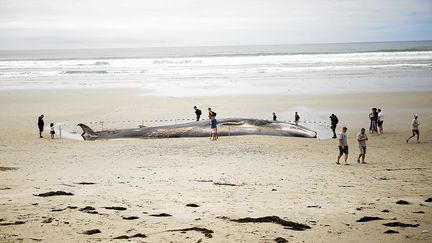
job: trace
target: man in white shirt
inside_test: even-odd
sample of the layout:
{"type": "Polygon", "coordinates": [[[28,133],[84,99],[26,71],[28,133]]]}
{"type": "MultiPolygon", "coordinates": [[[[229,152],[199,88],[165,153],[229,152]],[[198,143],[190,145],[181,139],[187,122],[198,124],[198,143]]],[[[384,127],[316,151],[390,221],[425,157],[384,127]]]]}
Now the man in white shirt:
{"type": "Polygon", "coordinates": [[[338,145],[339,151],[339,153],[336,164],[340,165],[339,161],[342,155],[345,154],[344,159],[345,165],[349,165],[349,163],[347,163],[348,155],[348,147],[346,131],[347,131],[347,127],[343,127],[342,130],[342,132],[338,134],[338,139],[339,147],[338,145]]]}
{"type": "Polygon", "coordinates": [[[418,114],[414,115],[414,119],[413,119],[411,124],[412,126],[412,136],[406,139],[407,144],[411,138],[417,135],[417,143],[419,143],[419,130],[418,126],[421,124],[418,122],[418,115],[416,115],[418,114]]]}
{"type": "Polygon", "coordinates": [[[383,124],[384,118],[383,113],[380,108],[379,110],[378,108],[378,121],[379,133],[382,134],[383,134],[383,124]]]}

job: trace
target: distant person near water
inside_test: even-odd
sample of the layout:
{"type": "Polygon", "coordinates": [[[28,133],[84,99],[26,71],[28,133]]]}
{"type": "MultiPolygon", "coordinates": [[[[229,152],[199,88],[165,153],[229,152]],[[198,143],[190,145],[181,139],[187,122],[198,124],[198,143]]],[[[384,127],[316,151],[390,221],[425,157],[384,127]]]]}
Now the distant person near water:
{"type": "Polygon", "coordinates": [[[54,125],[52,122],[50,125],[50,131],[51,139],[54,139],[55,131],[54,125]]]}
{"type": "Polygon", "coordinates": [[[336,115],[334,114],[333,114],[329,117],[331,120],[331,128],[333,133],[333,137],[331,137],[335,139],[336,138],[336,134],[335,132],[337,125],[339,121],[336,115]]]}
{"type": "Polygon", "coordinates": [[[339,161],[343,154],[345,154],[344,159],[345,165],[349,165],[349,163],[347,163],[348,155],[348,147],[346,131],[347,131],[347,127],[343,127],[342,130],[342,132],[338,134],[338,143],[339,153],[336,164],[338,164],[339,166],[340,162],[339,161]]]}
{"type": "Polygon", "coordinates": [[[216,113],[212,112],[211,125],[211,131],[210,140],[214,141],[218,139],[217,130],[217,126],[216,113]]]}
{"type": "Polygon", "coordinates": [[[196,116],[196,121],[199,121],[200,119],[201,114],[202,114],[201,110],[197,108],[197,106],[192,107],[194,108],[196,116]]]}
{"type": "Polygon", "coordinates": [[[297,126],[300,118],[300,116],[298,114],[298,112],[295,112],[295,123],[297,126]]]}
{"type": "Polygon", "coordinates": [[[362,159],[361,163],[362,163],[366,164],[365,160],[366,150],[366,141],[368,141],[368,137],[366,133],[365,132],[365,128],[362,128],[360,132],[360,133],[357,134],[357,140],[359,145],[360,153],[358,157],[357,162],[360,163],[360,157],[362,159]]]}
{"type": "Polygon", "coordinates": [[[273,114],[273,121],[276,121],[277,119],[277,117],[274,111],[273,114]]]}
{"type": "Polygon", "coordinates": [[[42,133],[44,129],[44,122],[43,120],[44,116],[43,114],[39,116],[38,119],[38,126],[39,130],[40,138],[43,138],[42,133]]]}
{"type": "Polygon", "coordinates": [[[419,126],[420,124],[418,120],[418,115],[414,115],[414,119],[413,119],[411,124],[412,126],[412,136],[410,136],[410,137],[406,139],[407,144],[408,143],[410,139],[417,135],[417,143],[419,143],[419,126]]]}
{"type": "Polygon", "coordinates": [[[378,122],[379,134],[383,134],[383,128],[384,116],[382,111],[380,110],[382,109],[378,109],[378,122]]]}

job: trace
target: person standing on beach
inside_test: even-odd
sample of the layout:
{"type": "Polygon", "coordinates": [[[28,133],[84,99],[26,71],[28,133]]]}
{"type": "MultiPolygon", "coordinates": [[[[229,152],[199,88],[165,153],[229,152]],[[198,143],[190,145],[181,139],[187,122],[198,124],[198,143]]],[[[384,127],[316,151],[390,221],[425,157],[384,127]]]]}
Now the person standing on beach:
{"type": "Polygon", "coordinates": [[[417,143],[419,143],[419,128],[418,128],[420,124],[418,121],[418,115],[416,115],[418,114],[414,115],[414,120],[413,118],[411,125],[412,123],[412,136],[406,139],[407,144],[408,143],[410,139],[417,135],[417,143]]]}
{"type": "Polygon", "coordinates": [[[379,110],[378,108],[378,122],[379,134],[383,134],[383,124],[384,118],[383,113],[380,108],[379,110]]]}
{"type": "Polygon", "coordinates": [[[210,107],[208,109],[208,118],[211,120],[213,116],[214,112],[212,111],[210,107]]]}
{"type": "Polygon", "coordinates": [[[51,139],[54,139],[55,131],[54,125],[52,122],[50,125],[50,131],[51,139]]]}
{"type": "Polygon", "coordinates": [[[357,140],[359,145],[360,153],[358,157],[357,162],[360,163],[360,157],[362,160],[361,164],[362,163],[366,164],[365,160],[366,150],[366,142],[368,139],[367,133],[366,135],[365,132],[365,128],[362,128],[360,132],[360,133],[357,134],[357,140]]]}
{"type": "Polygon", "coordinates": [[[44,122],[43,120],[44,116],[43,114],[39,116],[38,119],[38,126],[39,130],[40,138],[43,138],[42,134],[44,127],[44,122]]]}
{"type": "Polygon", "coordinates": [[[339,120],[338,119],[336,115],[332,114],[329,118],[331,119],[331,128],[333,133],[333,137],[331,138],[335,139],[336,138],[336,134],[335,131],[339,120]]]}
{"type": "Polygon", "coordinates": [[[210,140],[214,141],[218,139],[217,130],[217,126],[216,113],[212,112],[211,125],[211,131],[210,140]]]}
{"type": "Polygon", "coordinates": [[[194,108],[196,116],[196,121],[199,121],[200,119],[201,114],[202,114],[201,110],[197,108],[197,106],[192,107],[194,108]]]}
{"type": "Polygon", "coordinates": [[[378,122],[378,115],[377,108],[372,108],[372,117],[371,121],[372,133],[378,133],[377,120],[378,122]]]}
{"type": "Polygon", "coordinates": [[[339,166],[340,162],[339,161],[343,154],[345,154],[344,159],[345,165],[349,165],[349,163],[347,163],[348,155],[348,147],[346,131],[347,131],[347,127],[343,127],[342,130],[342,132],[338,134],[338,143],[339,143],[338,147],[339,149],[339,153],[336,164],[338,164],[339,166]]]}
{"type": "Polygon", "coordinates": [[[295,123],[297,126],[300,118],[300,117],[296,111],[295,113],[295,123]]]}
{"type": "Polygon", "coordinates": [[[273,121],[276,121],[277,119],[277,117],[274,111],[273,114],[273,121]]]}

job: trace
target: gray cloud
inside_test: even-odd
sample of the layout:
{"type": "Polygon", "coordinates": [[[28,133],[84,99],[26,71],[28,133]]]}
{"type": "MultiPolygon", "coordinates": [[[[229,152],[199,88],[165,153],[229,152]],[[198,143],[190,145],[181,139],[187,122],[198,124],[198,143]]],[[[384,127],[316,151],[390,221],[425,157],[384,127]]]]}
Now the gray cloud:
{"type": "Polygon", "coordinates": [[[103,0],[84,1],[80,0],[58,0],[54,1],[44,0],[0,0],[0,49],[31,48],[67,48],[114,47],[179,46],[211,45],[268,44],[332,42],[342,42],[388,40],[432,39],[432,31],[426,25],[432,26],[432,1],[404,1],[400,0],[386,1],[359,0],[343,1],[317,1],[248,0],[226,1],[193,0],[171,1],[166,0],[150,1],[139,1],[125,0],[121,1],[103,0]]]}

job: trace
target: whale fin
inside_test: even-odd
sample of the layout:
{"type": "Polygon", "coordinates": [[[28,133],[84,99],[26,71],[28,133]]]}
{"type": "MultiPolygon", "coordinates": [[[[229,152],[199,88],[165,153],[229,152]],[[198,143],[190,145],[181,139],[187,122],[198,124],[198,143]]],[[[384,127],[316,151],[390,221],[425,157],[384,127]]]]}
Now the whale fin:
{"type": "Polygon", "coordinates": [[[83,140],[94,140],[98,137],[97,135],[91,128],[84,124],[81,123],[77,125],[80,126],[83,131],[84,132],[80,135],[85,139],[83,140]]]}

